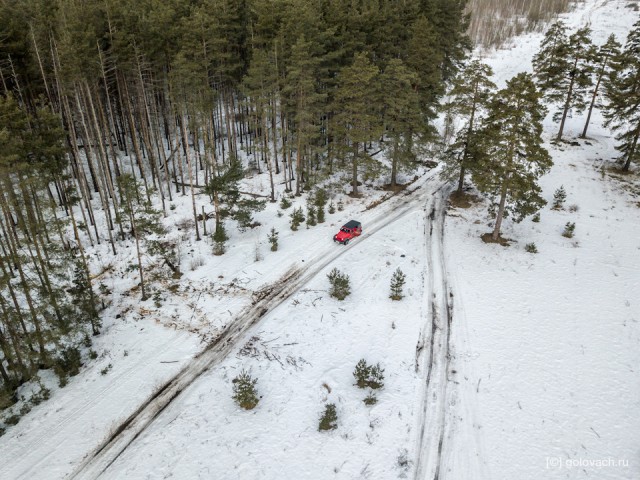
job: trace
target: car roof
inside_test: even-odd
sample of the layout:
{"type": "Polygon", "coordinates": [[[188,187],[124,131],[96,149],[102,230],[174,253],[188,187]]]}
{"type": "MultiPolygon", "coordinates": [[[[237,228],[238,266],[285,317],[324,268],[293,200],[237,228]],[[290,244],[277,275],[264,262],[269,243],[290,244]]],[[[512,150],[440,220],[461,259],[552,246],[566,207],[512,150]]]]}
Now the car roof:
{"type": "Polygon", "coordinates": [[[343,228],[350,228],[348,229],[356,228],[361,226],[361,223],[354,220],[351,220],[344,225],[343,224],[343,228]]]}

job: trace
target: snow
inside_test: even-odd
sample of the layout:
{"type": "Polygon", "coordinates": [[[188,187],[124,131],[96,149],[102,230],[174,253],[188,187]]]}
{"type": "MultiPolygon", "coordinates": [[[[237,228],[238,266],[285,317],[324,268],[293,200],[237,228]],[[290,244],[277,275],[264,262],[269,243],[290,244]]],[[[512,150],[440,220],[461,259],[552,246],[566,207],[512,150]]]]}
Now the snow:
{"type": "MultiPolygon", "coordinates": [[[[503,236],[513,240],[509,247],[483,243],[478,237],[490,230],[485,201],[467,209],[445,209],[441,197],[446,193],[435,171],[425,173],[403,193],[393,196],[367,186],[364,200],[338,194],[346,210],[327,215],[326,223],[292,232],[288,227],[289,213],[306,202],[303,196],[279,217],[280,205],[271,204],[255,218],[263,225],[242,235],[228,226],[229,248],[223,256],[213,257],[209,240],[194,242],[192,231],[182,230],[182,280],[166,282],[159,291],[159,306],[138,300],[136,273],[124,273],[124,266],[134,262],[134,248],[121,248],[113,261],[104,244],[90,251],[95,271],[112,263],[116,268],[102,278],[115,300],[103,313],[104,330],[91,347],[99,355],[63,388],[52,388],[52,398],[36,407],[0,438],[0,479],[96,478],[345,479],[437,478],[442,479],[639,479],[640,389],[636,370],[640,360],[640,309],[636,295],[640,281],[640,219],[638,213],[637,176],[621,176],[610,167],[616,155],[613,138],[595,113],[588,140],[577,140],[585,117],[575,114],[565,126],[566,139],[579,144],[551,145],[558,128],[548,115],[544,135],[556,166],[541,181],[547,201],[562,184],[568,193],[564,210],[542,209],[540,222],[504,223],[503,236]],[[367,391],[356,388],[352,371],[361,358],[385,368],[385,383],[372,407],[362,403],[367,391]],[[259,405],[245,412],[232,401],[232,379],[245,369],[258,379],[259,405]],[[327,273],[335,267],[350,276],[352,293],[343,302],[329,297],[327,273]],[[350,218],[363,222],[363,235],[345,247],[331,242],[332,235],[350,218]],[[108,446],[92,461],[97,448],[142,405],[143,422],[132,422],[120,441],[108,446]],[[388,298],[390,278],[397,267],[406,274],[405,299],[395,302],[388,298]],[[319,433],[318,421],[327,402],[337,404],[338,429],[319,433]],[[278,252],[271,252],[265,237],[272,226],[280,232],[278,252]],[[253,318],[261,293],[274,291],[266,311],[253,318]],[[574,239],[560,235],[567,221],[577,224],[574,239]],[[208,346],[224,332],[230,344],[208,346]],[[523,245],[534,242],[540,253],[526,253],[523,245]],[[163,395],[147,405],[147,400],[164,387],[163,395]]],[[[589,21],[597,44],[615,32],[622,43],[637,16],[622,0],[586,0],[564,17],[572,30],[589,21]]],[[[542,35],[532,34],[516,39],[512,47],[487,55],[499,86],[519,72],[529,70],[542,35]]],[[[191,197],[176,196],[169,226],[189,217],[191,197]]],[[[267,185],[264,174],[248,180],[242,189],[258,193],[267,185]]],[[[197,196],[198,203],[210,210],[206,196],[197,196]]]]}

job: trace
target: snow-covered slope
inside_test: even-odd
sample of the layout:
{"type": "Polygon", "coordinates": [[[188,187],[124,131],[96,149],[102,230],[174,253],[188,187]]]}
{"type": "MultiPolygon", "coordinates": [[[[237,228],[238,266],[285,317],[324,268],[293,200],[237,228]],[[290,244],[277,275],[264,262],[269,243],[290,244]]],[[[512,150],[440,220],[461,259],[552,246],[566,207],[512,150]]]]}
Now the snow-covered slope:
{"type": "MultiPolygon", "coordinates": [[[[449,478],[504,479],[528,479],[550,478],[640,479],[640,421],[635,413],[640,405],[640,381],[637,373],[640,360],[640,304],[635,293],[640,286],[640,212],[637,194],[637,176],[621,176],[610,166],[617,155],[611,133],[603,129],[600,115],[593,119],[588,140],[576,139],[584,126],[584,116],[574,115],[568,122],[566,141],[578,143],[556,146],[546,143],[556,165],[541,181],[549,204],[556,189],[563,185],[568,194],[564,211],[542,210],[540,224],[527,220],[518,225],[511,224],[503,234],[516,241],[508,248],[480,243],[477,236],[490,230],[484,204],[448,219],[446,245],[449,253],[450,281],[457,293],[454,304],[455,367],[460,373],[459,402],[452,409],[449,478]],[[483,465],[473,473],[468,470],[469,452],[478,455],[483,465]],[[576,222],[575,238],[569,239],[561,235],[566,222],[576,222]],[[526,253],[524,245],[535,242],[539,254],[526,253]]],[[[629,29],[639,17],[627,1],[585,1],[584,8],[565,16],[571,29],[590,23],[595,44],[601,44],[613,32],[623,44],[629,29]]],[[[495,68],[500,85],[520,70],[531,70],[530,58],[539,46],[538,34],[519,39],[510,51],[497,52],[485,60],[495,68]]],[[[547,141],[554,138],[558,125],[548,120],[545,127],[547,141]]]]}

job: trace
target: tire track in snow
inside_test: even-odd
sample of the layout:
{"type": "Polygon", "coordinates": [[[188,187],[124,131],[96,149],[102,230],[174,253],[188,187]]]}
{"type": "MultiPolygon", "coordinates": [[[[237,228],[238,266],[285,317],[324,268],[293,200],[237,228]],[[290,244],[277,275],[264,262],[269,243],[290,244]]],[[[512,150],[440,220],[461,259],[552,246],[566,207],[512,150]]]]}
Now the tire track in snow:
{"type": "MultiPolygon", "coordinates": [[[[248,330],[259,322],[266,313],[284,302],[321,271],[346,252],[349,246],[332,246],[317,253],[303,267],[291,268],[280,280],[257,291],[251,305],[245,308],[227,325],[219,336],[154,395],[145,401],[92,452],[75,469],[67,478],[97,478],[111,466],[118,458],[172,402],[185,389],[195,381],[205,372],[223,361],[230,352],[235,348],[248,330]]],[[[365,241],[373,234],[401,218],[421,205],[428,193],[427,188],[431,185],[442,187],[437,175],[439,169],[435,169],[408,189],[389,200],[383,211],[374,215],[367,223],[367,233],[360,237],[361,241],[365,241]]]]}
{"type": "MultiPolygon", "coordinates": [[[[175,339],[169,338],[143,355],[137,363],[113,376],[110,383],[92,392],[89,396],[85,397],[78,403],[70,406],[69,411],[51,425],[45,427],[33,438],[29,438],[29,445],[19,441],[12,442],[9,449],[3,451],[3,455],[7,458],[20,458],[21,463],[25,463],[29,466],[18,473],[21,467],[11,463],[0,463],[0,478],[11,478],[14,474],[19,478],[32,478],[40,471],[40,467],[47,464],[47,460],[57,453],[49,448],[52,438],[60,437],[60,443],[64,442],[66,436],[59,433],[70,423],[83,422],[87,420],[80,415],[92,406],[99,404],[105,393],[121,385],[126,386],[128,380],[138,372],[138,363],[144,363],[156,358],[168,348],[175,339]]],[[[80,431],[83,429],[79,428],[72,431],[80,431]]]]}
{"type": "Polygon", "coordinates": [[[426,332],[421,339],[422,349],[421,357],[426,361],[422,368],[424,372],[424,393],[419,418],[419,430],[416,447],[416,458],[414,474],[414,480],[439,480],[442,476],[442,454],[445,437],[446,406],[450,351],[450,331],[452,316],[450,298],[452,294],[448,286],[443,247],[445,208],[444,192],[438,190],[429,198],[425,207],[425,221],[429,226],[425,247],[427,259],[428,277],[427,291],[428,315],[425,321],[424,333],[430,327],[429,347],[425,352],[426,340],[426,332]]]}

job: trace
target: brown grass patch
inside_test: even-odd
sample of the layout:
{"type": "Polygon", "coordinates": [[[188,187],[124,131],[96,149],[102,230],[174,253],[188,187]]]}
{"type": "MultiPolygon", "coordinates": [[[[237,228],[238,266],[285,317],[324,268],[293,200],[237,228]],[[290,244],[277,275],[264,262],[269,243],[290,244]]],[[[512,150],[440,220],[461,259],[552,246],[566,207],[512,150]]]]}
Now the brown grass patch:
{"type": "Polygon", "coordinates": [[[492,233],[486,233],[482,235],[481,234],[481,238],[484,243],[497,243],[505,247],[509,246],[510,244],[510,240],[499,236],[497,240],[492,239],[492,233]]]}
{"type": "Polygon", "coordinates": [[[452,207],[458,208],[467,209],[478,203],[480,199],[476,195],[469,194],[462,192],[455,191],[450,195],[449,200],[452,207]]]}

